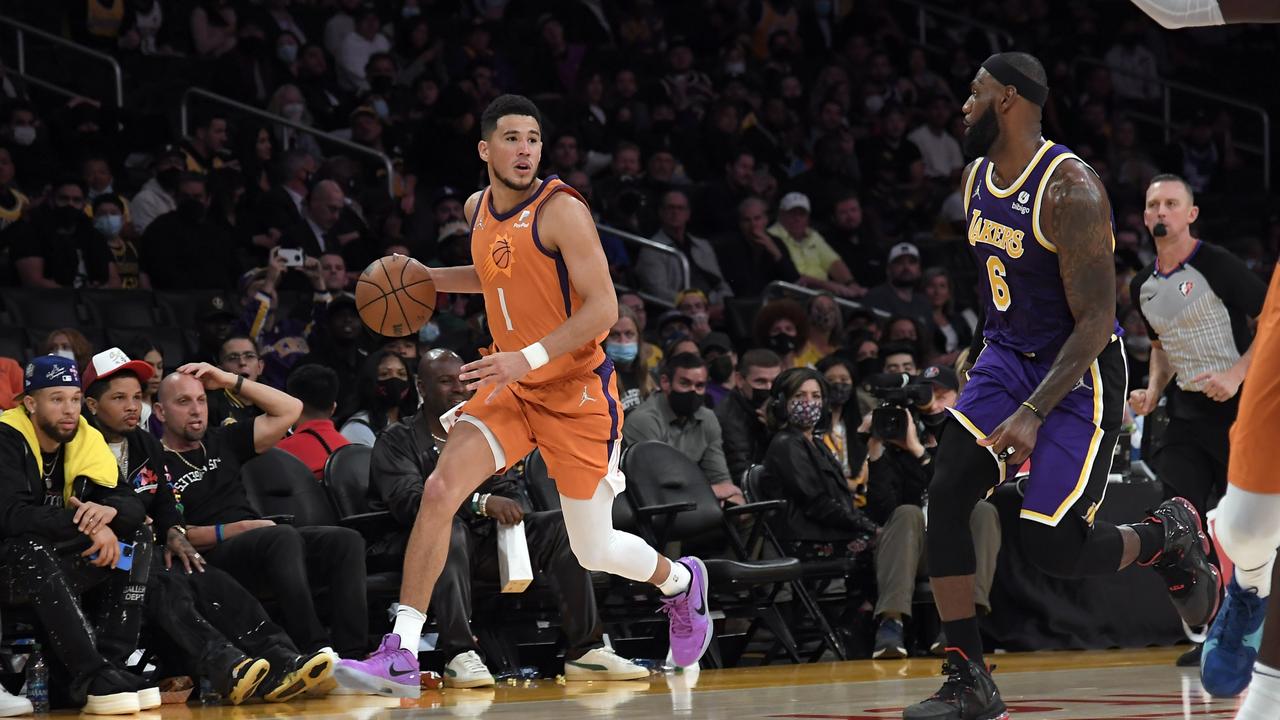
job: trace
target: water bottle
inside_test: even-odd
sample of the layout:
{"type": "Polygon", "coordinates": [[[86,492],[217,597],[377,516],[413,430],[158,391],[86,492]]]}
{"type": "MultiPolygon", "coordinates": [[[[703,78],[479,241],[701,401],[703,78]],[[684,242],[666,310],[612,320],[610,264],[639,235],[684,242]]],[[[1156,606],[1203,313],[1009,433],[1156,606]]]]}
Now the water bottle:
{"type": "Polygon", "coordinates": [[[36,643],[31,657],[28,661],[26,669],[27,683],[27,699],[31,702],[35,712],[40,713],[47,713],[50,709],[48,684],[49,676],[48,667],[40,651],[40,645],[36,643]]]}

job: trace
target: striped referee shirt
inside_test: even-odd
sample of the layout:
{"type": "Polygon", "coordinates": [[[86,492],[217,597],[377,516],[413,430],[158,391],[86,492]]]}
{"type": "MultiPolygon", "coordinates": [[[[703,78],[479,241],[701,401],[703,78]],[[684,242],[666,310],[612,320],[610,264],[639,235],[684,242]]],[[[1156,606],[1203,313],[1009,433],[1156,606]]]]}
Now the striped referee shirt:
{"type": "Polygon", "coordinates": [[[1160,341],[1174,372],[1177,388],[1186,393],[1201,393],[1204,385],[1193,380],[1201,374],[1222,372],[1233,366],[1250,345],[1252,338],[1248,322],[1260,314],[1267,287],[1242,261],[1221,247],[1198,241],[1195,247],[1183,262],[1166,272],[1160,272],[1154,263],[1141,270],[1131,282],[1132,301],[1139,309],[1151,339],[1160,341]]]}

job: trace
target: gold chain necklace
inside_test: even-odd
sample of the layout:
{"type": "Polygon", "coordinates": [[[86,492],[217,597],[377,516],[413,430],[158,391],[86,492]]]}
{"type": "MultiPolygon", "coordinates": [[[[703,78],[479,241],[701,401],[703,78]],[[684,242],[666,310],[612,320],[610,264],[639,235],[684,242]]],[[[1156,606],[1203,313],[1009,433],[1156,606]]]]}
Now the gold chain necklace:
{"type": "MultiPolygon", "coordinates": [[[[205,468],[196,466],[186,459],[182,452],[172,448],[162,441],[161,444],[163,449],[168,452],[175,454],[178,458],[192,470],[201,473],[205,472],[205,468]]],[[[199,446],[205,456],[205,461],[207,464],[208,455],[202,441],[200,441],[199,446]]]]}

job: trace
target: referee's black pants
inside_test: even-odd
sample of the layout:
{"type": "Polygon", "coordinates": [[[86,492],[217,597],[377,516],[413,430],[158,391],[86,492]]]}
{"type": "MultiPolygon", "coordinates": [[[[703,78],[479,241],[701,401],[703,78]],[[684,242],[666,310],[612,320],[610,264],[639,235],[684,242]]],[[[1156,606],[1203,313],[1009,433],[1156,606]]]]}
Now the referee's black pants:
{"type": "Polygon", "coordinates": [[[224,570],[255,595],[273,597],[281,609],[278,620],[298,647],[307,654],[330,645],[342,657],[363,657],[366,652],[368,624],[366,589],[365,544],[360,534],[351,529],[327,526],[296,527],[288,525],[275,525],[238,534],[222,542],[204,554],[208,562],[224,570]],[[327,632],[317,613],[313,596],[322,587],[327,589],[329,600],[329,628],[327,632]]]}
{"type": "Polygon", "coordinates": [[[1190,500],[1203,519],[1205,513],[1215,506],[1226,490],[1229,453],[1229,423],[1216,419],[1195,419],[1172,417],[1163,436],[1163,444],[1155,459],[1159,479],[1164,485],[1166,498],[1180,496],[1190,500]]]}

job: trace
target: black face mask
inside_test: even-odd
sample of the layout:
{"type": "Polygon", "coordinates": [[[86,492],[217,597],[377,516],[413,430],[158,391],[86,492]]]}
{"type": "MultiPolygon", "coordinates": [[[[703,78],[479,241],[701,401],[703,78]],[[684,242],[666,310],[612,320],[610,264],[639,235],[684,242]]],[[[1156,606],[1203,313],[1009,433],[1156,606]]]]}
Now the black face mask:
{"type": "Polygon", "coordinates": [[[388,76],[378,75],[369,78],[371,90],[377,94],[384,95],[390,91],[393,85],[393,78],[388,76]]]}
{"type": "Polygon", "coordinates": [[[796,336],[781,332],[770,335],[768,339],[768,348],[779,355],[784,356],[793,352],[797,346],[797,341],[796,336]]]}
{"type": "Polygon", "coordinates": [[[752,388],[749,396],[753,406],[757,408],[763,407],[768,400],[771,394],[770,389],[758,388],[752,388]]]}
{"type": "Polygon", "coordinates": [[[832,407],[841,407],[847,403],[852,395],[853,387],[851,383],[831,383],[828,387],[828,396],[829,402],[832,407]]]}
{"type": "Polygon", "coordinates": [[[732,359],[729,355],[723,354],[710,361],[708,366],[709,376],[712,381],[719,385],[724,385],[731,378],[733,371],[732,359]]]}
{"type": "Polygon", "coordinates": [[[84,216],[83,211],[71,206],[66,206],[62,207],[55,207],[53,212],[56,223],[59,228],[65,228],[74,227],[78,222],[79,218],[84,216]]]}
{"type": "Polygon", "coordinates": [[[404,400],[409,390],[409,381],[394,377],[377,381],[374,400],[380,408],[387,409],[394,407],[404,400]]]}
{"type": "Polygon", "coordinates": [[[177,204],[177,210],[184,218],[193,223],[199,223],[204,220],[206,211],[204,204],[197,200],[190,198],[183,198],[177,204]]]}
{"type": "Polygon", "coordinates": [[[668,401],[675,415],[679,418],[690,418],[695,414],[698,408],[704,406],[704,399],[702,395],[694,391],[676,392],[674,391],[667,394],[668,401]]]}
{"type": "Polygon", "coordinates": [[[157,183],[167,192],[172,193],[176,188],[182,171],[177,168],[170,168],[156,173],[157,183]]]}
{"type": "Polygon", "coordinates": [[[862,378],[868,377],[879,372],[881,368],[881,364],[879,358],[875,357],[869,357],[861,360],[856,363],[857,375],[862,378]]]}

